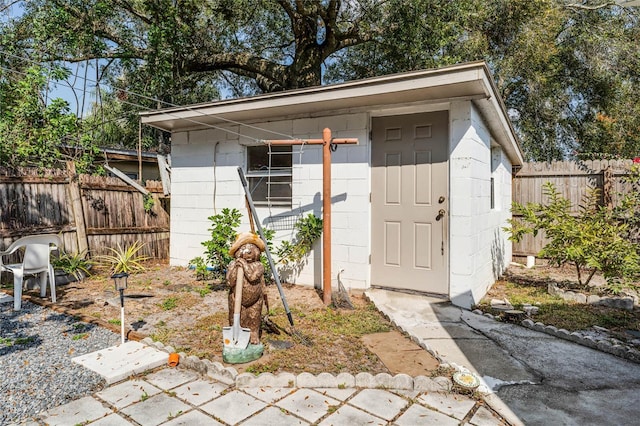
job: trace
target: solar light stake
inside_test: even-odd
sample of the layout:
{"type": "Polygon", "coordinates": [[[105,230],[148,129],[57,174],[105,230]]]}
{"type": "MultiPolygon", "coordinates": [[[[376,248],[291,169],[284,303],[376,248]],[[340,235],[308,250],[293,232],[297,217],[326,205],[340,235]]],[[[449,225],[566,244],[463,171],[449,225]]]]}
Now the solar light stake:
{"type": "Polygon", "coordinates": [[[111,276],[114,281],[115,289],[120,292],[121,310],[121,316],[120,320],[121,324],[121,343],[124,344],[125,342],[124,317],[124,291],[127,287],[127,279],[129,274],[122,272],[123,273],[118,273],[111,276]]]}

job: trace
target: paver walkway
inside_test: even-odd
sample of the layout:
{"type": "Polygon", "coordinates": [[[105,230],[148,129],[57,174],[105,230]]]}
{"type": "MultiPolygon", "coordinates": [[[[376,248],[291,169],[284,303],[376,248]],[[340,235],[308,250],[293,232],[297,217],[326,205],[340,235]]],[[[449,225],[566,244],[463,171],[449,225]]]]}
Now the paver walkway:
{"type": "Polygon", "coordinates": [[[498,425],[502,422],[481,403],[467,397],[451,393],[423,392],[400,390],[337,388],[314,389],[306,388],[236,388],[199,375],[193,371],[185,369],[164,368],[147,375],[142,375],[113,385],[99,392],[48,411],[42,415],[43,424],[56,425],[142,425],[146,426],[165,425],[308,425],[422,425],[427,424],[450,425],[498,425]]]}

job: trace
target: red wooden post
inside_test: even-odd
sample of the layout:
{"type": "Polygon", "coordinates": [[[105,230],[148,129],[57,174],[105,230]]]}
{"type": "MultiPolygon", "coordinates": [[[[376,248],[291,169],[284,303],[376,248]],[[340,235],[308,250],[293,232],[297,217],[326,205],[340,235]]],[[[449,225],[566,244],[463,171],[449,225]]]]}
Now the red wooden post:
{"type": "Polygon", "coordinates": [[[323,303],[328,306],[331,302],[331,202],[331,144],[358,144],[358,138],[350,138],[332,139],[332,133],[328,127],[323,130],[323,139],[295,140],[265,140],[264,143],[274,145],[300,145],[305,144],[314,145],[323,144],[323,303]]]}
{"type": "Polygon", "coordinates": [[[331,152],[331,131],[328,127],[323,130],[323,303],[328,306],[331,302],[331,245],[331,152]]]}

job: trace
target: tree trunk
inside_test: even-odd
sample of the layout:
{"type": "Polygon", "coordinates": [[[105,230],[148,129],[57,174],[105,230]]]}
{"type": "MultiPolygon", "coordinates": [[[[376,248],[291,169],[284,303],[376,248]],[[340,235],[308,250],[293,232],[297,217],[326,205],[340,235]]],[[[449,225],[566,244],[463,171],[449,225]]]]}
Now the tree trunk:
{"type": "Polygon", "coordinates": [[[293,14],[292,21],[292,29],[294,33],[295,47],[295,56],[293,62],[287,69],[287,73],[284,90],[294,89],[321,85],[321,66],[323,58],[323,47],[318,44],[317,35],[317,16],[309,12],[299,11],[293,14]]]}

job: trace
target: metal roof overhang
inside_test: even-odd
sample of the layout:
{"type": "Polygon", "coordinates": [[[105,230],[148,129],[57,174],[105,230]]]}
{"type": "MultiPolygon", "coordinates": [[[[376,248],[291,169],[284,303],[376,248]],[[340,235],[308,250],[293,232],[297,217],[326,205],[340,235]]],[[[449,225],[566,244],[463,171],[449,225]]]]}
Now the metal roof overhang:
{"type": "Polygon", "coordinates": [[[142,123],[167,131],[176,132],[206,128],[231,122],[252,123],[277,119],[327,115],[340,112],[399,107],[424,103],[439,103],[460,100],[472,100],[482,113],[495,140],[503,147],[514,166],[520,166],[524,160],[514,132],[485,62],[474,62],[437,69],[403,73],[325,86],[320,86],[288,91],[271,93],[250,97],[150,111],[140,113],[142,123]]]}

